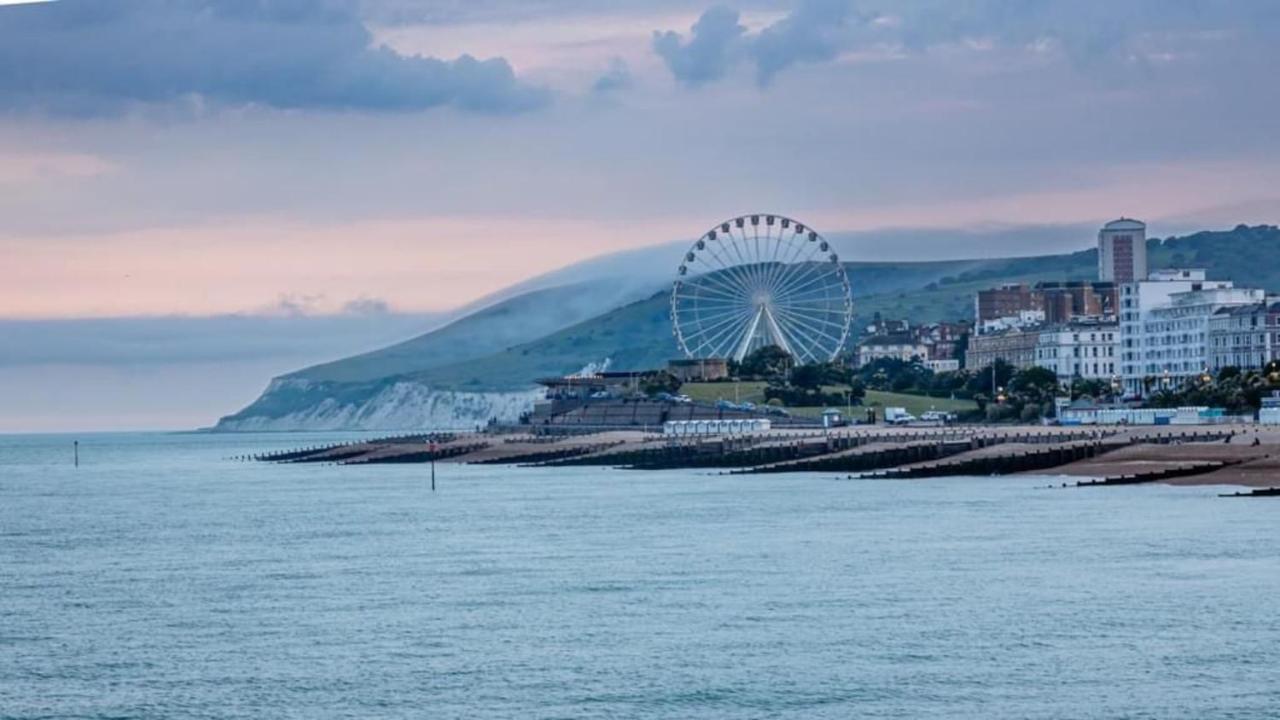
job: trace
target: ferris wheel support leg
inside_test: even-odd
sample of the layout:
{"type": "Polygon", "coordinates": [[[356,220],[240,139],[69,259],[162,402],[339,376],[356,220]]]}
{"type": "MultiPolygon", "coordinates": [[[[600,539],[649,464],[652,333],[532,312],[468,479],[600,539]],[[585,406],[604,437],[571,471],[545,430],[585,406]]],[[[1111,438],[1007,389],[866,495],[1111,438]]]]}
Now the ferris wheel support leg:
{"type": "Polygon", "coordinates": [[[746,330],[738,347],[734,354],[734,358],[736,362],[742,362],[749,351],[752,341],[758,330],[761,319],[764,314],[764,307],[758,308],[746,330]]]}
{"type": "Polygon", "coordinates": [[[773,343],[782,349],[788,354],[800,360],[790,346],[786,338],[782,332],[773,314],[766,305],[761,307],[761,313],[766,322],[766,326],[773,339],[773,343]]]}

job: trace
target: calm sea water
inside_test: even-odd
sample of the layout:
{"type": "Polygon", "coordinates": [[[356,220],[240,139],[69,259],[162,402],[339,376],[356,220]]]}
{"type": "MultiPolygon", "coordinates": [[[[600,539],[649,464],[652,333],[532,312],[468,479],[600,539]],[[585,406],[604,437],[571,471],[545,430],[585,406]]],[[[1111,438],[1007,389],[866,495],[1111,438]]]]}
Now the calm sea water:
{"type": "Polygon", "coordinates": [[[439,492],[430,493],[426,466],[359,468],[263,465],[226,460],[236,454],[329,441],[333,436],[100,435],[81,437],[81,468],[74,470],[68,437],[0,437],[0,718],[1277,718],[1280,712],[1280,501],[1218,499],[1219,488],[1044,489],[1047,480],[1020,477],[935,481],[845,481],[822,475],[730,477],[696,473],[440,466],[439,492]]]}

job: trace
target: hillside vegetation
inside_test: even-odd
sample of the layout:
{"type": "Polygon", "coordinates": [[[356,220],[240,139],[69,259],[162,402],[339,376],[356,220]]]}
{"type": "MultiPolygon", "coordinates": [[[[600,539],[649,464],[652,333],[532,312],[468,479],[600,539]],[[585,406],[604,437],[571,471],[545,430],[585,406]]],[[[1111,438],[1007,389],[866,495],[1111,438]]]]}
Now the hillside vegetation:
{"type": "MultiPolygon", "coordinates": [[[[867,390],[865,396],[859,405],[854,406],[853,412],[857,417],[869,407],[876,407],[878,413],[882,414],[885,407],[904,407],[906,411],[918,417],[925,412],[932,410],[960,413],[977,411],[977,404],[970,400],[925,397],[927,396],[872,390],[867,390]]],[[[710,402],[725,400],[737,402],[750,402],[760,405],[765,403],[764,389],[768,383],[760,381],[745,381],[737,383],[728,382],[706,383],[687,383],[681,386],[680,391],[695,400],[710,402]]],[[[825,407],[815,407],[789,408],[793,414],[810,416],[819,415],[825,407]]],[[[847,391],[847,386],[830,386],[825,388],[824,392],[841,393],[847,391]]],[[[835,404],[836,409],[845,409],[846,404],[835,404]]]]}
{"type": "MultiPolygon", "coordinates": [[[[666,287],[657,288],[649,297],[617,307],[599,290],[603,281],[597,280],[518,295],[436,330],[391,347],[302,370],[284,377],[309,381],[296,397],[263,397],[234,417],[275,416],[334,395],[356,403],[399,381],[412,381],[433,389],[480,392],[528,389],[538,377],[562,375],[608,359],[612,369],[639,369],[659,367],[678,354],[669,319],[666,287]]],[[[1092,279],[1096,274],[1096,250],[1035,257],[896,263],[847,263],[855,298],[854,336],[877,314],[918,323],[969,318],[977,290],[1004,283],[1092,279]]],[[[1239,226],[1231,230],[1149,241],[1150,267],[1204,267],[1213,278],[1228,278],[1239,284],[1280,290],[1280,230],[1273,226],[1239,226]]]]}
{"type": "MultiPolygon", "coordinates": [[[[522,388],[535,378],[580,370],[586,363],[610,359],[613,369],[639,369],[660,366],[678,353],[671,330],[665,290],[645,300],[613,310],[542,337],[483,357],[413,373],[414,378],[435,386],[471,390],[522,388]]],[[[915,323],[971,318],[975,292],[1001,283],[1080,280],[1096,278],[1096,250],[1088,250],[1067,254],[1034,257],[916,263],[847,263],[855,296],[854,337],[878,312],[886,317],[905,318],[915,323]]],[[[1239,227],[1229,231],[1197,233],[1191,236],[1148,241],[1151,267],[1205,267],[1212,277],[1234,279],[1238,284],[1280,289],[1280,230],[1273,226],[1239,227]]]]}
{"type": "MultiPolygon", "coordinates": [[[[609,360],[611,369],[632,370],[660,367],[679,353],[671,328],[666,289],[646,299],[618,308],[537,339],[516,345],[489,355],[411,373],[413,379],[435,387],[464,390],[505,390],[525,387],[536,378],[577,371],[589,363],[609,360]]],[[[877,313],[887,317],[905,318],[915,323],[970,317],[974,295],[978,290],[1000,282],[1085,279],[1096,273],[1095,253],[1091,252],[1036,258],[918,263],[848,263],[856,300],[852,342],[877,313]],[[881,290],[867,295],[866,284],[881,290]]]]}

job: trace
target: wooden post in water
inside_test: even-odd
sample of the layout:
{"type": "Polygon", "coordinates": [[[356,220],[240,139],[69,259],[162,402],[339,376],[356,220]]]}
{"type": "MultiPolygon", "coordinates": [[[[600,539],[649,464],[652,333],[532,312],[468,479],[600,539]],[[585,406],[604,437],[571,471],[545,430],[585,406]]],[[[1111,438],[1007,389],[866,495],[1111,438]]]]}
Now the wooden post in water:
{"type": "Polygon", "coordinates": [[[430,450],[431,454],[430,463],[431,468],[430,472],[431,476],[431,491],[435,493],[436,487],[435,474],[436,443],[432,442],[430,446],[430,450]]]}
{"type": "Polygon", "coordinates": [[[79,464],[78,457],[78,439],[73,442],[73,449],[74,467],[78,468],[79,464]]]}

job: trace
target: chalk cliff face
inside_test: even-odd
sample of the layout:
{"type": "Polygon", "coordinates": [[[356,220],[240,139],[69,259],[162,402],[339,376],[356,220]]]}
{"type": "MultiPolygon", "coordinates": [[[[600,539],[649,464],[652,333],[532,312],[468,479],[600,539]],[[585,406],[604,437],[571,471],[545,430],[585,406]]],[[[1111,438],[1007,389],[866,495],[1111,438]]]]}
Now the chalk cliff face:
{"type": "Polygon", "coordinates": [[[423,384],[407,380],[359,385],[318,382],[294,378],[277,378],[256,402],[236,414],[222,418],[213,429],[230,432],[261,431],[380,430],[463,429],[485,424],[491,419],[514,421],[543,394],[537,389],[506,392],[471,392],[433,389],[423,384]]]}
{"type": "Polygon", "coordinates": [[[419,430],[429,428],[473,428],[491,420],[516,421],[541,395],[534,382],[539,377],[559,375],[576,369],[593,356],[574,347],[548,357],[523,351],[527,344],[598,316],[602,310],[651,296],[655,288],[627,279],[600,277],[588,281],[542,288],[514,294],[407,341],[355,356],[310,367],[273,379],[264,393],[246,408],[219,420],[214,431],[419,430]]]}

